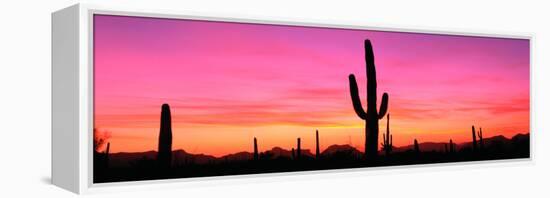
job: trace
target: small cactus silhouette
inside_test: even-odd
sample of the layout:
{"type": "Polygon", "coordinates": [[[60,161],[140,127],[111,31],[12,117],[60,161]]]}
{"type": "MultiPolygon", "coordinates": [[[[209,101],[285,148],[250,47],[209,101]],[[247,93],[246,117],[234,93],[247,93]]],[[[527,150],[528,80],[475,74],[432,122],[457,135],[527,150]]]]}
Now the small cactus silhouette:
{"type": "Polygon", "coordinates": [[[293,147],[291,150],[292,159],[296,159],[296,155],[295,150],[293,147]]]}
{"type": "Polygon", "coordinates": [[[415,154],[419,155],[420,153],[419,145],[417,139],[414,139],[414,150],[415,154]]]}
{"type": "Polygon", "coordinates": [[[171,117],[170,108],[168,104],[163,104],[161,111],[161,118],[159,138],[157,158],[158,163],[161,168],[168,168],[171,166],[172,148],[172,138],[171,117]]]}
{"type": "Polygon", "coordinates": [[[108,168],[109,164],[109,157],[110,147],[110,143],[111,142],[107,143],[107,145],[105,153],[105,167],[108,168]]]}
{"type": "Polygon", "coordinates": [[[257,161],[259,157],[258,152],[257,140],[255,136],[253,141],[254,143],[254,153],[253,157],[255,161],[257,161]]]}
{"type": "Polygon", "coordinates": [[[483,150],[484,146],[483,136],[482,132],[482,128],[480,126],[478,134],[479,140],[479,149],[482,150],[483,150]]]}
{"type": "Polygon", "coordinates": [[[299,138],[297,138],[297,146],[296,155],[297,159],[300,159],[301,157],[301,139],[299,138]]]}
{"type": "Polygon", "coordinates": [[[383,134],[383,143],[381,143],[382,147],[382,150],[384,150],[386,156],[389,156],[391,151],[392,151],[393,143],[393,135],[390,135],[389,122],[390,118],[390,114],[388,112],[387,117],[387,121],[386,134],[383,134]]]}
{"type": "Polygon", "coordinates": [[[319,133],[317,129],[316,131],[316,152],[315,157],[318,159],[320,156],[319,139],[319,133]]]}
{"type": "Polygon", "coordinates": [[[378,137],[379,129],[378,120],[383,118],[386,113],[388,106],[388,94],[384,93],[382,97],[380,109],[377,109],[377,85],[375,65],[373,50],[370,40],[366,39],[364,42],[366,67],[367,81],[367,111],[364,110],[359,95],[357,83],[354,74],[350,74],[349,77],[350,94],[352,99],[353,106],[356,113],[362,120],[365,120],[365,155],[368,159],[369,155],[374,160],[376,160],[378,153],[378,137]]]}
{"type": "Polygon", "coordinates": [[[472,124],[472,148],[474,152],[477,151],[477,145],[475,128],[472,124]]]}
{"type": "Polygon", "coordinates": [[[454,153],[455,149],[455,146],[451,138],[449,141],[449,147],[450,145],[449,149],[449,153],[454,153]]]}

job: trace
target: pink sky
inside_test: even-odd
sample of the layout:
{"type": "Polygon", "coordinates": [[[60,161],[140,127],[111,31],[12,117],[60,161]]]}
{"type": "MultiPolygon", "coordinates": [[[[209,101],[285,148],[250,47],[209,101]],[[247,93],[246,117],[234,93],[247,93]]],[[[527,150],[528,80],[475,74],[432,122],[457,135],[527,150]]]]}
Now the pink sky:
{"type": "MultiPolygon", "coordinates": [[[[370,39],[375,53],[378,82],[378,100],[384,91],[389,94],[390,121],[395,146],[411,144],[415,138],[421,141],[448,141],[451,137],[455,142],[470,141],[472,125],[483,127],[484,136],[503,135],[509,137],[517,133],[529,133],[529,41],[522,39],[508,39],[374,31],[268,25],[96,15],[94,19],[94,48],[95,128],[111,132],[111,148],[112,152],[156,150],[157,146],[161,105],[169,102],[172,112],[174,149],[184,149],[189,152],[210,154],[218,156],[239,151],[252,151],[252,137],[258,137],[260,150],[267,150],[277,146],[289,149],[294,146],[296,137],[301,137],[305,149],[313,149],[315,129],[319,129],[322,149],[334,144],[351,144],[362,150],[364,139],[364,122],[355,115],[352,107],[347,78],[350,73],[356,74],[362,101],[366,105],[366,81],[363,46],[363,39],[370,39]]],[[[385,131],[385,118],[380,121],[380,131],[385,131]]]]}

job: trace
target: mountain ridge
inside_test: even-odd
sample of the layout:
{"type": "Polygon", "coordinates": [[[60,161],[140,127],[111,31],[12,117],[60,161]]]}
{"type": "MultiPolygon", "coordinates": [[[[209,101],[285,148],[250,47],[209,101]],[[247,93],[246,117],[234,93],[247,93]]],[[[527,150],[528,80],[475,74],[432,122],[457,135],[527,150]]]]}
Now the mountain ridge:
{"type": "MultiPolygon", "coordinates": [[[[217,157],[205,154],[194,154],[186,152],[184,149],[179,149],[172,151],[173,165],[200,164],[217,163],[229,161],[243,161],[252,160],[254,155],[252,152],[242,151],[217,157]]],[[[130,166],[135,162],[140,161],[151,161],[156,159],[157,152],[153,150],[140,152],[121,152],[109,154],[110,160],[110,164],[114,167],[123,167],[130,166]]],[[[530,133],[519,133],[510,138],[500,135],[484,138],[484,143],[487,148],[495,145],[509,145],[516,141],[522,141],[529,140],[530,133]]],[[[347,144],[334,144],[329,146],[321,152],[321,156],[327,156],[334,155],[338,153],[342,153],[360,157],[363,153],[356,148],[347,144]]],[[[292,158],[292,151],[276,146],[271,149],[259,153],[261,157],[276,158],[282,157],[285,158],[292,158]]],[[[445,145],[449,142],[422,142],[418,144],[422,152],[428,152],[432,151],[441,152],[445,151],[445,145]]],[[[405,152],[413,150],[414,145],[410,145],[402,146],[393,148],[393,152],[405,152]]],[[[457,150],[466,149],[470,149],[472,145],[472,141],[455,144],[457,150]]],[[[313,158],[316,156],[308,149],[302,149],[301,152],[302,157],[307,158],[313,158]]]]}

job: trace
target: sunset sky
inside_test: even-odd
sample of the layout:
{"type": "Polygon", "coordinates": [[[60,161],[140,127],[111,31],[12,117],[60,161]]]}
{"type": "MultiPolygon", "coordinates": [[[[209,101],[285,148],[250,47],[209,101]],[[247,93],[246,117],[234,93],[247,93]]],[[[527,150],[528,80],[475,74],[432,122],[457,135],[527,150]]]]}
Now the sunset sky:
{"type": "MultiPolygon", "coordinates": [[[[510,137],[517,133],[529,133],[529,40],[509,39],[321,28],[132,17],[94,15],[94,127],[110,136],[111,152],[128,152],[157,150],[161,105],[166,102],[171,106],[173,131],[173,149],[182,149],[192,153],[202,153],[218,156],[236,152],[253,150],[253,138],[257,136],[259,149],[263,151],[278,146],[289,150],[295,146],[297,136],[302,139],[302,148],[314,150],[316,128],[320,132],[321,151],[332,144],[351,144],[363,152],[365,123],[354,113],[348,88],[348,75],[352,73],[356,75],[363,105],[366,109],[366,80],[363,41],[369,38],[373,44],[378,82],[378,101],[384,92],[389,93],[390,126],[395,146],[410,145],[416,137],[420,142],[452,140],[458,142],[471,141],[471,125],[483,128],[484,137],[499,135],[510,137]]],[[[380,121],[380,132],[386,131],[386,117],[380,121]]]]}

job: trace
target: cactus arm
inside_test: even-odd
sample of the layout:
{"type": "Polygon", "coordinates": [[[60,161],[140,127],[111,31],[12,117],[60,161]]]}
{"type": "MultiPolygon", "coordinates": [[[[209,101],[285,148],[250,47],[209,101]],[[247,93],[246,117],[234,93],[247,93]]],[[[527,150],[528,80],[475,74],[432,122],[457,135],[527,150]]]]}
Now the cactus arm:
{"type": "Polygon", "coordinates": [[[384,93],[382,97],[380,108],[378,114],[378,119],[382,119],[385,115],[387,112],[388,103],[389,97],[387,93],[384,93]]]}
{"type": "Polygon", "coordinates": [[[361,119],[365,120],[367,119],[367,115],[362,106],[361,101],[359,95],[357,83],[354,75],[350,73],[349,78],[350,93],[352,100],[353,106],[356,113],[361,119]]]}

